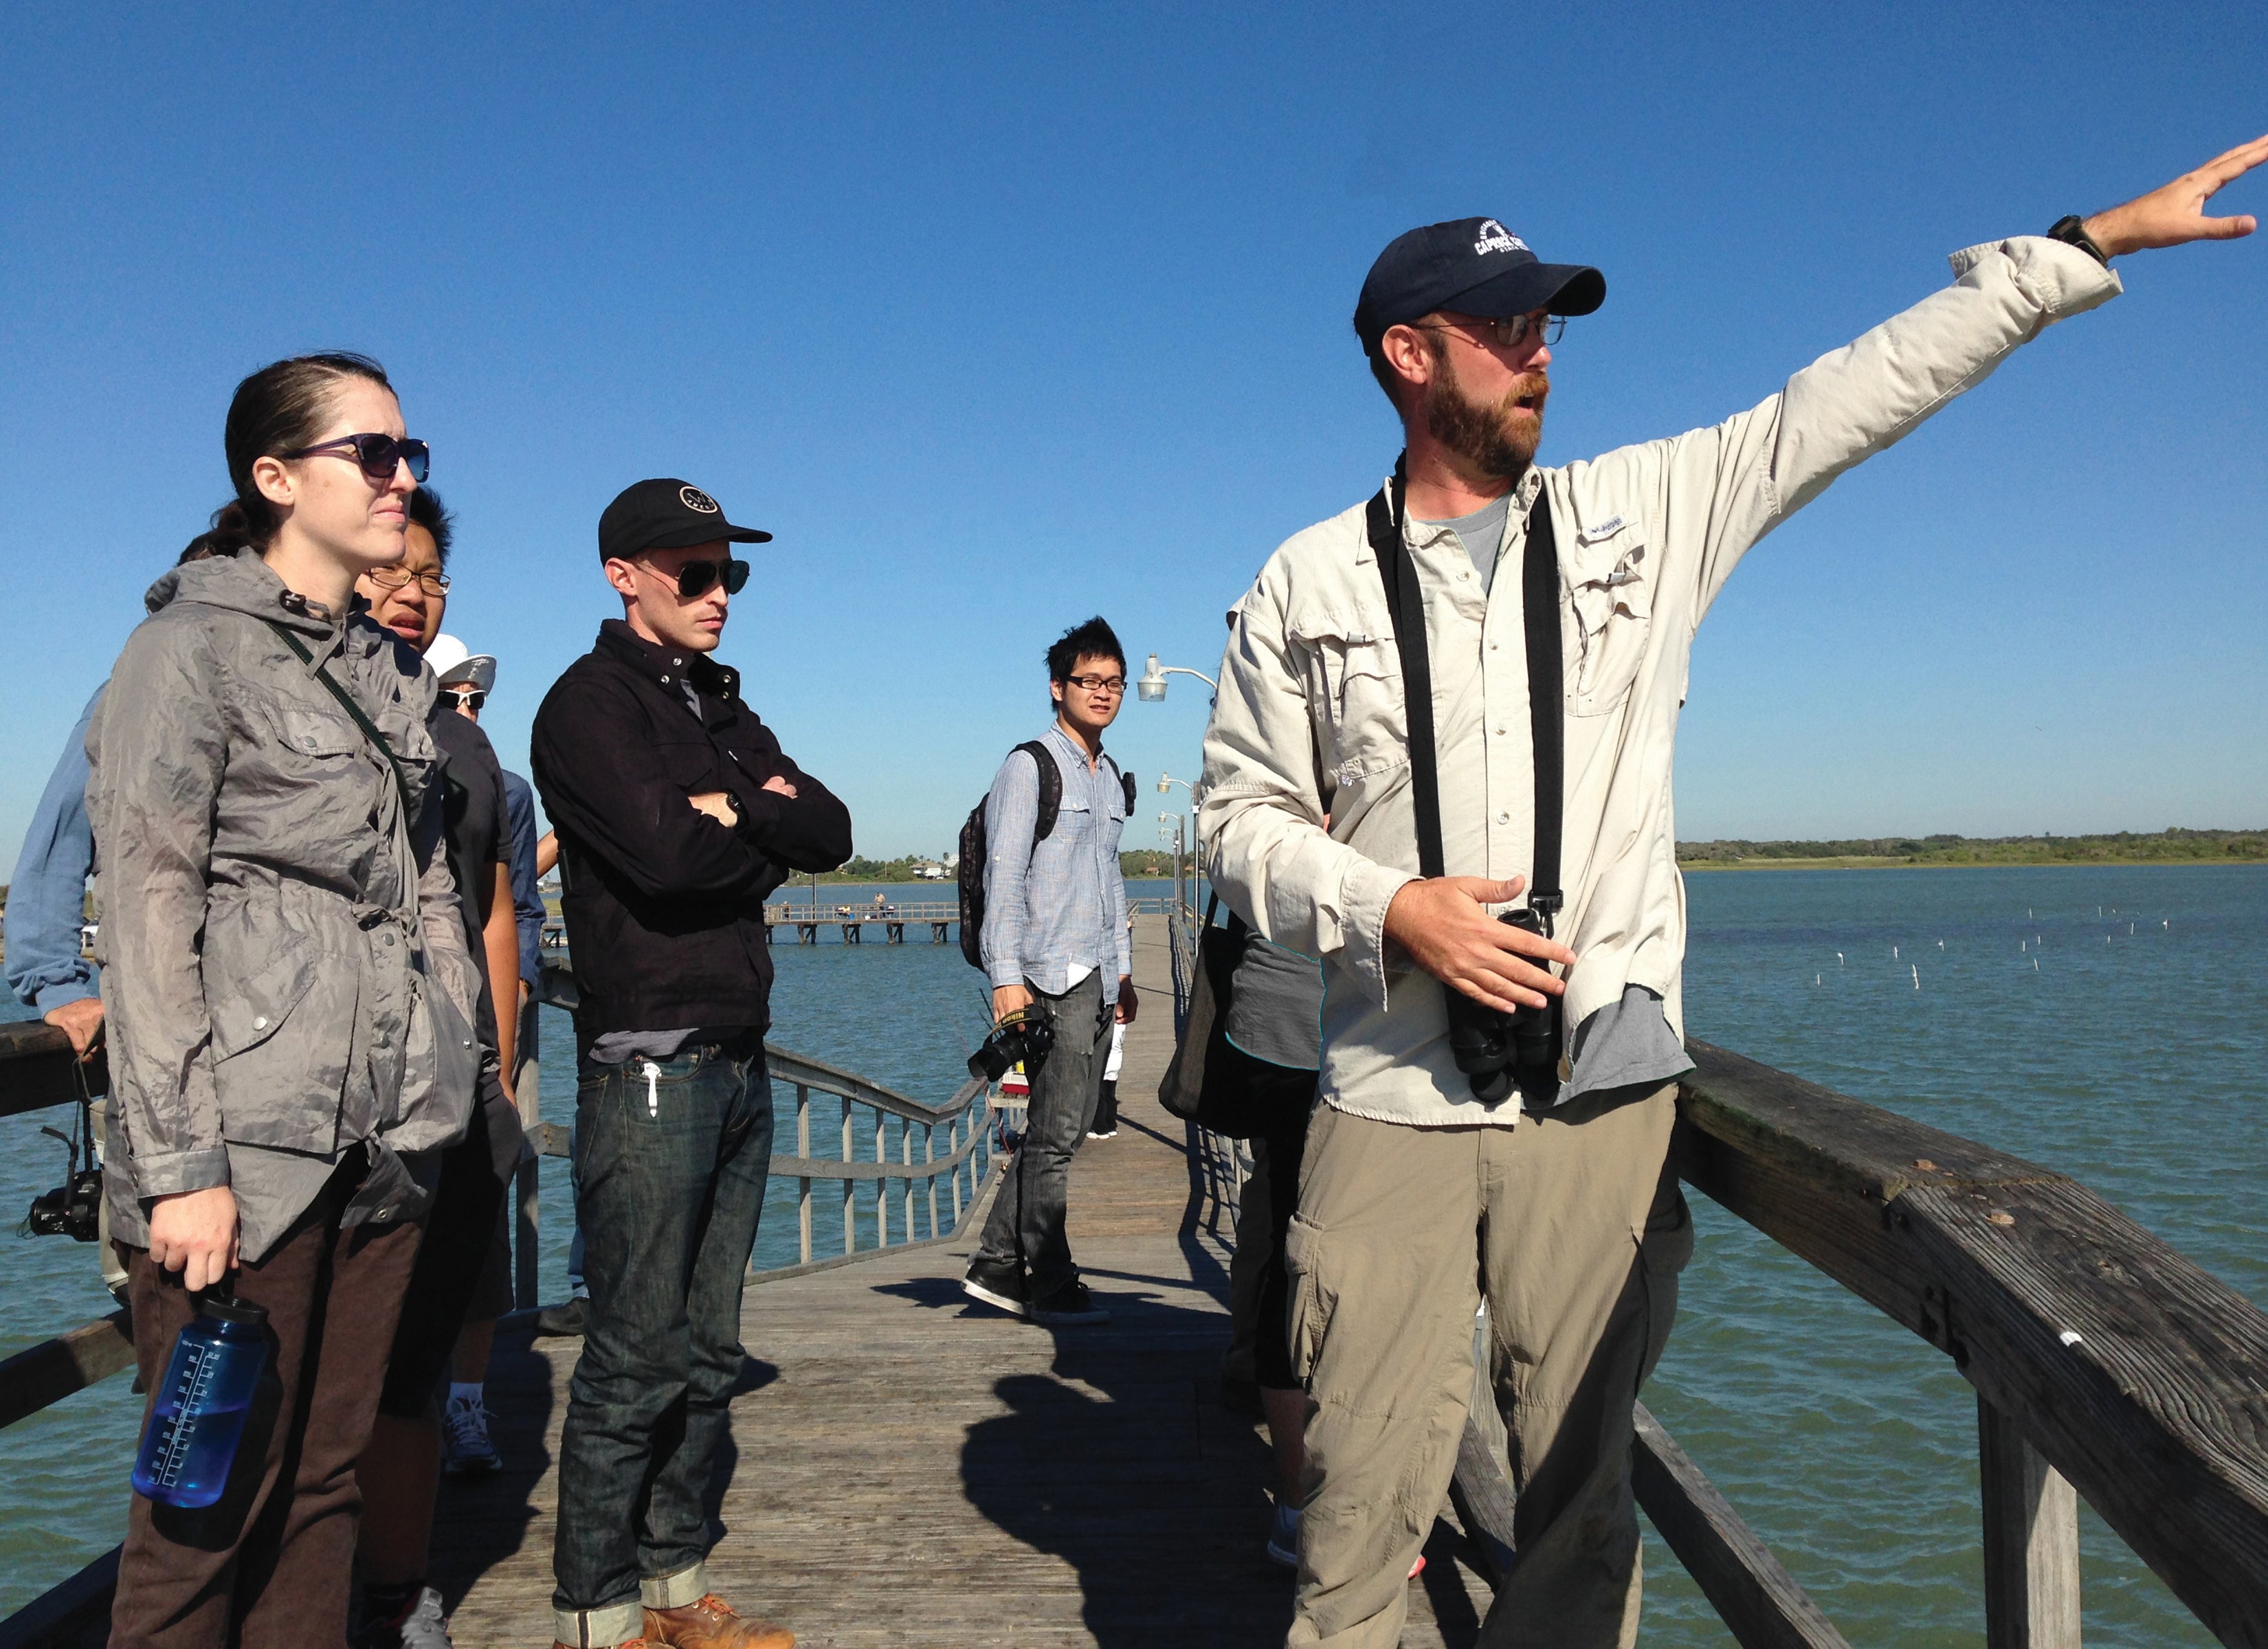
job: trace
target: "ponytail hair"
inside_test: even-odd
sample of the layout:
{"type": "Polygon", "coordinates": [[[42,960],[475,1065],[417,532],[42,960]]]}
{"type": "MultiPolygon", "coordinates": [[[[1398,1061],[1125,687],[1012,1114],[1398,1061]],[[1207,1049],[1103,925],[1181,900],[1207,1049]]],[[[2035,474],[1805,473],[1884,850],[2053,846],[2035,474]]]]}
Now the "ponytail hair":
{"type": "MultiPolygon", "coordinates": [[[[225,427],[225,454],[245,544],[263,549],[280,524],[273,506],[260,492],[251,475],[254,463],[262,456],[276,456],[309,445],[327,417],[335,389],[343,379],[361,378],[391,392],[392,386],[379,363],[365,356],[346,352],[325,352],[278,361],[241,380],[233,395],[225,427]]],[[[225,509],[214,517],[214,531],[221,531],[225,509]]]]}
{"type": "Polygon", "coordinates": [[[232,556],[252,544],[245,512],[240,504],[232,499],[212,512],[208,530],[193,538],[177,557],[176,566],[217,556],[232,556]]]}

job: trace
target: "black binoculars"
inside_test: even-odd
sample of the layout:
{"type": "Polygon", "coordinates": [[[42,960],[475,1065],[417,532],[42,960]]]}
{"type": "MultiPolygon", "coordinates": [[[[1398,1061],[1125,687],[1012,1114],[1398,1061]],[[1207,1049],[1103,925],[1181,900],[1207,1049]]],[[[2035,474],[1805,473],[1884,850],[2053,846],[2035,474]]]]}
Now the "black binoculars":
{"type": "MultiPolygon", "coordinates": [[[[1473,1094],[1487,1107],[1500,1104],[1515,1088],[1547,1093],[1557,1086],[1561,1023],[1560,999],[1550,997],[1543,1006],[1523,1005],[1509,1013],[1491,1008],[1445,986],[1451,1050],[1458,1070],[1466,1075],[1473,1094]]],[[[1500,922],[1546,938],[1551,935],[1550,911],[1531,908],[1499,914],[1500,922]]]]}

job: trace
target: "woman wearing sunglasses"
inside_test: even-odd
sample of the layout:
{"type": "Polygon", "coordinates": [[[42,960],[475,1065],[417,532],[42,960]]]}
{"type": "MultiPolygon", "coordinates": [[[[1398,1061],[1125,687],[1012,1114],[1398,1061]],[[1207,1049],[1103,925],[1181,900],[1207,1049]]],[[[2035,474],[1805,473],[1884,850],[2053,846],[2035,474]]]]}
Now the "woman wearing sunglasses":
{"type": "Polygon", "coordinates": [[[250,548],[166,573],[148,593],[151,616],[129,637],[89,736],[89,803],[107,898],[101,936],[114,1100],[105,1191],[127,1270],[138,1367],[152,1392],[204,1290],[256,1304],[267,1311],[272,1422],[254,1412],[218,1506],[188,1513],[135,1496],[119,1572],[111,1642],[126,1649],[341,1643],[359,1499],[352,1467],[369,1434],[436,1152],[464,1130],[481,1055],[472,1027],[477,987],[439,838],[438,764],[423,722],[435,692],[430,673],[374,624],[348,616],[356,578],[402,558],[407,498],[427,469],[381,368],[360,357],[328,354],[276,363],[238,386],[224,443],[250,548]]]}

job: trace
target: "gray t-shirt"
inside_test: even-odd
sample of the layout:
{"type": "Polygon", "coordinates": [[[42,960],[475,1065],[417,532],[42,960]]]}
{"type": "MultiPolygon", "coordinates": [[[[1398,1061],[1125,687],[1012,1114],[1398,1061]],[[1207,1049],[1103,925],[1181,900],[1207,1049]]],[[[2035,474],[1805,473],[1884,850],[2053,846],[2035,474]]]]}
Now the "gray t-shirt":
{"type": "Polygon", "coordinates": [[[1252,934],[1237,965],[1224,1030],[1230,1043],[1256,1058],[1292,1070],[1310,1071],[1320,1068],[1322,1007],[1325,986],[1318,961],[1252,934]]]}
{"type": "Polygon", "coordinates": [[[1446,527],[1455,532],[1474,565],[1484,594],[1490,590],[1508,514],[1511,495],[1509,491],[1477,512],[1448,520],[1418,523],[1425,526],[1446,527]]]}

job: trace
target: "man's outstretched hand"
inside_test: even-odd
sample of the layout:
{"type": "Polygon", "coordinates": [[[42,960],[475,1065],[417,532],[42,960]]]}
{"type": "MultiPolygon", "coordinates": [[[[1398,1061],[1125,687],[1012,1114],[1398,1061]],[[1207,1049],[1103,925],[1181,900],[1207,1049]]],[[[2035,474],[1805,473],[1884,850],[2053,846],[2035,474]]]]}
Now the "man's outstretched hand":
{"type": "Polygon", "coordinates": [[[2257,221],[2250,214],[2213,218],[2204,215],[2204,204],[2228,183],[2268,160],[2268,135],[2235,148],[2154,191],[2088,218],[2083,225],[2087,235],[2110,257],[2137,250],[2171,247],[2202,239],[2232,239],[2253,233],[2257,221]]]}

